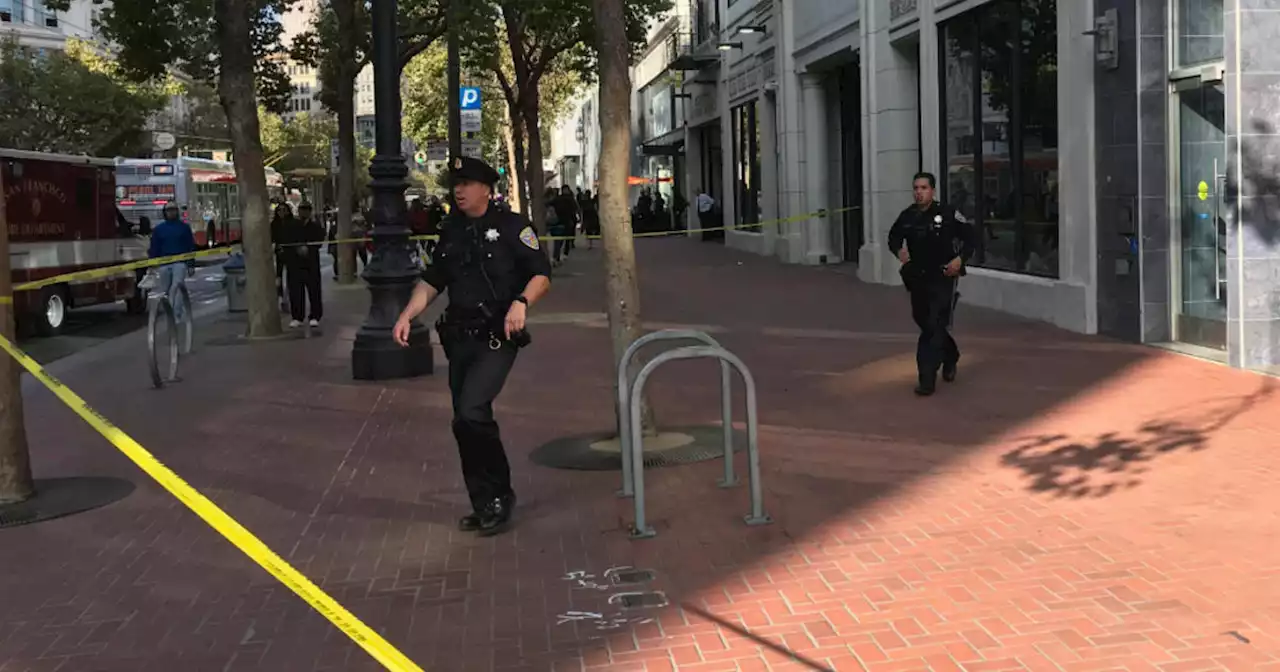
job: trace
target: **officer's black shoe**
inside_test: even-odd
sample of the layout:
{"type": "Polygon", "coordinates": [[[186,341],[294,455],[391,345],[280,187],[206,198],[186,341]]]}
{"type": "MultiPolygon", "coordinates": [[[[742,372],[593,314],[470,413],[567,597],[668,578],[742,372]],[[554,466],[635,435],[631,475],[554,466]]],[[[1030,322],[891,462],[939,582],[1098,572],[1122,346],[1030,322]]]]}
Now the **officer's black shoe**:
{"type": "Polygon", "coordinates": [[[915,388],[914,391],[917,396],[931,396],[936,390],[936,380],[921,380],[915,388]]]}
{"type": "Polygon", "coordinates": [[[480,525],[479,532],[480,536],[492,536],[505,532],[510,522],[516,497],[512,494],[505,497],[498,498],[489,503],[480,515],[480,525]]]}
{"type": "Polygon", "coordinates": [[[480,530],[482,517],[480,513],[473,513],[461,518],[458,523],[458,530],[465,532],[474,532],[480,530]]]}
{"type": "Polygon", "coordinates": [[[952,382],[956,379],[958,362],[953,362],[943,363],[941,374],[944,381],[948,382],[952,382]]]}

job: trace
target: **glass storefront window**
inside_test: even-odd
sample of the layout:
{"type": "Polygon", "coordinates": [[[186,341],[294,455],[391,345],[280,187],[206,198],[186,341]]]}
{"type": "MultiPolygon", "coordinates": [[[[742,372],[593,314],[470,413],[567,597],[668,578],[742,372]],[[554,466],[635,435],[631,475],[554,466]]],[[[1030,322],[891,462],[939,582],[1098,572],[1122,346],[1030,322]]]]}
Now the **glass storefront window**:
{"type": "Polygon", "coordinates": [[[941,32],[942,141],[945,173],[940,179],[944,198],[973,220],[979,234],[977,266],[1056,277],[1058,270],[1056,0],[997,0],[945,23],[941,32]]]}
{"type": "Polygon", "coordinates": [[[735,220],[738,225],[758,223],[760,219],[760,172],[759,135],[760,131],[755,101],[732,108],[731,119],[733,136],[735,220]]]}
{"type": "Polygon", "coordinates": [[[1176,0],[1175,23],[1177,63],[1179,67],[1187,67],[1224,60],[1224,0],[1176,0]]]}

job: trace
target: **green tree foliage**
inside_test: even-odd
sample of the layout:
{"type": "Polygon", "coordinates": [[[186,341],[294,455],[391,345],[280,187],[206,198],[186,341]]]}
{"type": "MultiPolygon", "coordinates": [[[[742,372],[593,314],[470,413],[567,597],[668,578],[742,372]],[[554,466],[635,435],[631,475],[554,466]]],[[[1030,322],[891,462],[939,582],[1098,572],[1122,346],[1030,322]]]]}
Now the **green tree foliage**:
{"type": "MultiPolygon", "coordinates": [[[[539,229],[543,229],[543,189],[545,182],[541,168],[543,156],[541,102],[545,77],[557,71],[577,73],[582,81],[593,81],[595,76],[597,35],[592,0],[467,0],[468,10],[464,13],[467,57],[471,63],[489,70],[496,77],[514,119],[523,121],[521,130],[527,135],[527,151],[518,158],[521,184],[528,184],[529,196],[527,211],[539,229]],[[494,47],[505,42],[505,51],[494,47]]],[[[667,13],[672,6],[670,0],[627,0],[624,6],[626,34],[632,55],[644,50],[648,27],[667,13]]]]}
{"type": "MultiPolygon", "coordinates": [[[[328,0],[309,30],[297,36],[288,48],[294,60],[317,68],[321,86],[317,99],[330,111],[337,113],[337,91],[343,77],[349,77],[352,81],[365,66],[371,63],[371,31],[369,9],[364,2],[353,2],[352,30],[341,29],[337,3],[352,0],[328,0]],[[345,55],[340,47],[344,37],[351,41],[350,53],[345,55]]],[[[445,33],[445,13],[448,0],[404,0],[398,4],[398,65],[402,70],[416,56],[428,48],[445,33]]]]}
{"type": "MultiPolygon", "coordinates": [[[[284,67],[285,54],[279,38],[283,30],[278,18],[287,11],[292,0],[116,0],[103,9],[98,25],[107,39],[119,48],[117,55],[121,68],[139,81],[159,81],[173,68],[216,86],[228,122],[241,201],[244,251],[248,278],[247,282],[249,335],[257,338],[281,333],[269,224],[268,199],[257,110],[259,102],[270,109],[282,110],[292,91],[284,67]]],[[[46,8],[66,11],[70,0],[45,0],[46,8]]]]}
{"type": "MultiPolygon", "coordinates": [[[[218,5],[227,4],[229,9],[239,9],[242,4],[251,14],[249,41],[252,49],[258,97],[268,109],[283,111],[292,91],[281,58],[285,52],[280,40],[283,29],[277,17],[283,14],[294,0],[242,0],[229,3],[224,0],[117,0],[102,9],[99,24],[105,37],[119,47],[114,67],[136,81],[164,81],[169,79],[169,72],[172,67],[198,80],[215,83],[220,73],[221,63],[218,39],[221,27],[216,17],[218,5]]],[[[45,0],[45,7],[56,12],[69,10],[70,0],[45,0]]]]}
{"type": "Polygon", "coordinates": [[[10,39],[0,42],[0,97],[5,103],[0,109],[0,146],[38,151],[108,156],[135,154],[150,147],[149,136],[143,129],[148,119],[165,105],[170,90],[165,86],[135,84],[121,77],[109,61],[100,57],[83,43],[70,41],[66,50],[40,55],[10,39]]]}
{"type": "Polygon", "coordinates": [[[291,121],[260,108],[260,121],[261,135],[267,164],[284,173],[303,168],[328,170],[331,162],[331,141],[337,137],[337,121],[326,115],[314,116],[307,113],[299,113],[291,121]]]}

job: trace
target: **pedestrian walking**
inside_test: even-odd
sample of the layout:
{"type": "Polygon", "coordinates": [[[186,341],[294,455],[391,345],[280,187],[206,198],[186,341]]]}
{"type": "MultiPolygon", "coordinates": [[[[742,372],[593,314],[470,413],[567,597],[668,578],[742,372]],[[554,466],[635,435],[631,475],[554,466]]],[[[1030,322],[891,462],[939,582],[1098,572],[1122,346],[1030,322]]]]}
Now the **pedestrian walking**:
{"type": "Polygon", "coordinates": [[[953,207],[935,201],[936,178],[930,173],[920,172],[913,179],[914,204],[903,211],[892,226],[888,238],[888,246],[902,264],[900,273],[911,298],[912,315],[921,332],[917,344],[918,383],[915,392],[922,396],[933,395],[939,368],[945,381],[950,382],[956,379],[960,351],[949,330],[956,297],[958,279],[965,274],[965,265],[976,249],[974,229],[962,213],[953,207]]]}
{"type": "Polygon", "coordinates": [[[270,225],[270,230],[274,253],[276,277],[276,287],[277,297],[283,309],[286,307],[285,277],[285,256],[286,250],[282,245],[286,237],[286,230],[292,228],[294,216],[291,207],[286,203],[281,202],[275,207],[270,225]]]}
{"type": "Polygon", "coordinates": [[[531,342],[526,327],[527,311],[549,290],[551,269],[532,226],[519,215],[493,207],[490,200],[500,175],[480,159],[454,158],[449,176],[456,205],[442,224],[440,240],[433,257],[394,328],[394,339],[407,348],[413,321],[440,293],[449,292],[449,304],[436,326],[449,366],[449,383],[453,405],[452,429],[457,441],[463,475],[473,511],[459,521],[459,529],[488,536],[502,532],[510,522],[516,497],[511,485],[510,469],[492,406],[502,388],[520,349],[531,342]]]}
{"type": "Polygon", "coordinates": [[[298,217],[290,219],[290,223],[282,229],[281,238],[291,319],[290,327],[295,328],[301,327],[305,318],[311,327],[318,327],[323,316],[323,305],[321,291],[320,252],[326,237],[324,227],[312,217],[312,206],[304,201],[298,208],[298,217]]]}
{"type": "Polygon", "coordinates": [[[594,239],[601,234],[598,204],[597,199],[593,196],[591,191],[587,190],[580,204],[582,213],[584,233],[587,237],[588,249],[593,249],[594,239]]]}

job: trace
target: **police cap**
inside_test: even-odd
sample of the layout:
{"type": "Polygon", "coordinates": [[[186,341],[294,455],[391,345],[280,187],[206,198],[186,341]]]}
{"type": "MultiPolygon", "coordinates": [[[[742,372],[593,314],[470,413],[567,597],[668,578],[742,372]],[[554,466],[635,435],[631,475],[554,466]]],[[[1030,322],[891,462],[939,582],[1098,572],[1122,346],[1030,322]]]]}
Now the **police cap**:
{"type": "Polygon", "coordinates": [[[481,160],[469,157],[454,157],[450,163],[449,179],[451,184],[455,184],[459,181],[466,180],[482,183],[492,187],[500,180],[499,175],[496,170],[481,160]]]}

